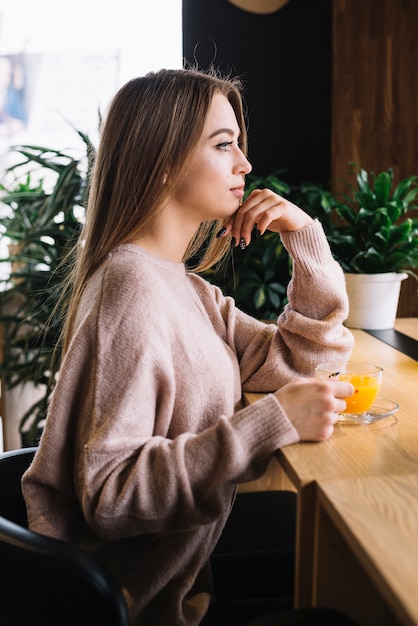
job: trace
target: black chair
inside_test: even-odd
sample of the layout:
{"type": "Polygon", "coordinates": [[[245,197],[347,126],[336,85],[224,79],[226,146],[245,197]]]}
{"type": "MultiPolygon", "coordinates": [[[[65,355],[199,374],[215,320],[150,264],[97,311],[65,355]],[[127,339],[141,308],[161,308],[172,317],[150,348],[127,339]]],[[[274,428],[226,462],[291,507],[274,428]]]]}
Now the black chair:
{"type": "Polygon", "coordinates": [[[120,587],[109,571],[92,555],[76,546],[32,532],[27,527],[26,509],[21,490],[21,476],[32,461],[36,448],[23,449],[0,453],[0,618],[2,626],[27,626],[32,623],[47,626],[129,626],[127,606],[120,587]]]}

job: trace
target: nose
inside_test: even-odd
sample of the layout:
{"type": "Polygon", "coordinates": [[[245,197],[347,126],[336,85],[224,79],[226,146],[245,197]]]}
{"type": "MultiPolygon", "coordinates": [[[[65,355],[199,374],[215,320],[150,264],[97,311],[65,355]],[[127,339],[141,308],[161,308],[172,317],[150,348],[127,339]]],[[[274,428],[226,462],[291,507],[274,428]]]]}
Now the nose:
{"type": "Polygon", "coordinates": [[[237,164],[237,168],[242,175],[246,175],[250,173],[252,170],[252,165],[242,152],[240,154],[241,158],[238,165],[237,164]]]}

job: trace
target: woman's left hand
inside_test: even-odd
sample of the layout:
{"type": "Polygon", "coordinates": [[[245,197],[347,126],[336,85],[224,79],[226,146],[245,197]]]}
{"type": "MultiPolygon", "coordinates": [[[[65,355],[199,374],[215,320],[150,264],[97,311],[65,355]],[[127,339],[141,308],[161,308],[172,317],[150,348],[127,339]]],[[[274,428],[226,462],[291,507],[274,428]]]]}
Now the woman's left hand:
{"type": "Polygon", "coordinates": [[[224,225],[225,229],[224,236],[229,234],[235,238],[236,245],[243,247],[250,244],[252,231],[256,229],[259,237],[267,230],[279,233],[285,231],[295,231],[312,224],[313,220],[310,216],[297,206],[269,189],[256,189],[250,194],[237,211],[224,225]]]}

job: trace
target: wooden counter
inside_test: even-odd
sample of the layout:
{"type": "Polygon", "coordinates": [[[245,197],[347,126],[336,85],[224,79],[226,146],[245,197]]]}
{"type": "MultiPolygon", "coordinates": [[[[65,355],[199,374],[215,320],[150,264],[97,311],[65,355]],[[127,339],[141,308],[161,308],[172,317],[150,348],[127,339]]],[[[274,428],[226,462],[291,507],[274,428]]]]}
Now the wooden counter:
{"type": "MultiPolygon", "coordinates": [[[[380,365],[384,370],[380,397],[398,402],[400,409],[396,414],[369,425],[336,425],[333,437],[322,443],[301,443],[283,447],[276,455],[280,465],[298,492],[296,587],[296,605],[300,607],[313,605],[313,566],[314,522],[316,502],[316,482],[345,478],[384,477],[418,475],[418,362],[363,330],[353,330],[355,341],[352,360],[365,361],[380,365]]],[[[400,332],[407,332],[414,337],[418,336],[418,319],[414,318],[400,323],[400,332]]],[[[257,399],[257,394],[246,394],[246,400],[251,402],[257,399]]]]}
{"type": "Polygon", "coordinates": [[[418,340],[418,323],[417,318],[398,318],[395,323],[395,329],[417,340],[418,340]]]}
{"type": "Polygon", "coordinates": [[[395,624],[414,626],[418,623],[417,571],[418,567],[418,475],[402,475],[391,477],[370,476],[361,478],[339,479],[332,481],[319,481],[317,485],[317,501],[315,525],[313,584],[313,604],[332,607],[341,610],[363,626],[391,626],[395,624]]]}

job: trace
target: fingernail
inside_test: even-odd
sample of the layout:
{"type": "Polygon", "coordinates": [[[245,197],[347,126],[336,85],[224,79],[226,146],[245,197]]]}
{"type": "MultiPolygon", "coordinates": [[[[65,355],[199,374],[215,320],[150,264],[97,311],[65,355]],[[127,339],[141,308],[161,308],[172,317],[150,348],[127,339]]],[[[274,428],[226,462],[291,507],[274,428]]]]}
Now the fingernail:
{"type": "Polygon", "coordinates": [[[219,238],[223,236],[226,232],[226,227],[223,227],[217,232],[216,237],[217,238],[219,238]]]}
{"type": "Polygon", "coordinates": [[[231,240],[231,247],[235,247],[236,245],[236,241],[235,237],[232,237],[231,240]]]}
{"type": "Polygon", "coordinates": [[[246,242],[244,238],[241,238],[239,245],[239,246],[241,250],[245,250],[246,248],[246,242]]]}
{"type": "Polygon", "coordinates": [[[256,239],[259,239],[261,236],[261,232],[258,227],[257,229],[256,227],[255,231],[255,235],[256,239]]]}

